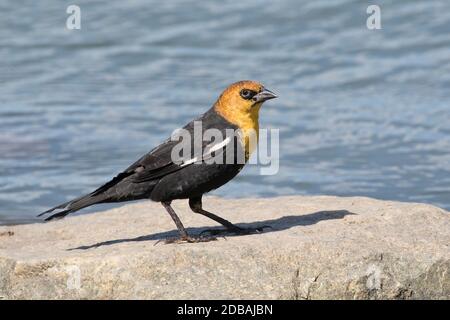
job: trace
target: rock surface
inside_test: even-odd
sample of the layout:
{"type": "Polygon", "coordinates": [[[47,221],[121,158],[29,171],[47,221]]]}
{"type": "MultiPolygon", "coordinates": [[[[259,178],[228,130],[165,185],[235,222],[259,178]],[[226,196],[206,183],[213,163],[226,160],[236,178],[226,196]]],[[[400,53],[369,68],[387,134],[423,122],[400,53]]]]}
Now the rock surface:
{"type": "MultiPolygon", "coordinates": [[[[143,202],[89,215],[76,216],[50,223],[0,227],[0,299],[55,299],[59,298],[92,299],[306,299],[406,299],[429,298],[450,299],[450,213],[426,204],[390,202],[358,197],[346,198],[324,196],[312,197],[296,196],[264,199],[229,200],[212,197],[204,199],[204,207],[242,226],[270,225],[274,228],[261,234],[241,236],[228,236],[212,242],[187,244],[156,244],[158,240],[176,235],[174,224],[159,203],[143,202]]],[[[197,234],[205,228],[217,226],[213,221],[190,212],[185,201],[174,202],[174,207],[191,234],[197,234]]]]}

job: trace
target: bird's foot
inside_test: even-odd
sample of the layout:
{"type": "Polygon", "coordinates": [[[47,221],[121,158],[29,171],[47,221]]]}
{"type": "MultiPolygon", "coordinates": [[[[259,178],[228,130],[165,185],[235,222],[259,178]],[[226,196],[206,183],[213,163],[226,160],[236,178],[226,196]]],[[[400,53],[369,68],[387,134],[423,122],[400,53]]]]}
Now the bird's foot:
{"type": "Polygon", "coordinates": [[[155,244],[155,245],[161,242],[165,244],[176,244],[193,243],[208,242],[217,240],[217,238],[212,236],[206,236],[200,235],[198,236],[182,236],[178,237],[168,238],[164,240],[158,240],[155,244]]]}
{"type": "Polygon", "coordinates": [[[211,229],[203,230],[200,234],[201,237],[204,234],[208,234],[212,236],[227,234],[240,235],[245,235],[256,234],[264,232],[264,229],[273,229],[272,227],[268,225],[264,225],[264,226],[252,228],[243,228],[237,227],[233,228],[221,229],[211,229]]]}

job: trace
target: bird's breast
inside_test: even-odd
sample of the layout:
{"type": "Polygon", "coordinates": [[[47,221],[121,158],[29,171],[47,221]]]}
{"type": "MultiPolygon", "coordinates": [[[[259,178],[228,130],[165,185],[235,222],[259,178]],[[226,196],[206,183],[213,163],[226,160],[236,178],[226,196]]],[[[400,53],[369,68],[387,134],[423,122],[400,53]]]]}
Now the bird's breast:
{"type": "Polygon", "coordinates": [[[256,149],[259,137],[259,106],[255,106],[250,112],[238,112],[233,110],[233,108],[223,109],[218,108],[217,110],[218,114],[222,117],[228,122],[236,126],[239,131],[240,141],[243,147],[244,147],[246,160],[247,161],[255,149],[256,149]]]}

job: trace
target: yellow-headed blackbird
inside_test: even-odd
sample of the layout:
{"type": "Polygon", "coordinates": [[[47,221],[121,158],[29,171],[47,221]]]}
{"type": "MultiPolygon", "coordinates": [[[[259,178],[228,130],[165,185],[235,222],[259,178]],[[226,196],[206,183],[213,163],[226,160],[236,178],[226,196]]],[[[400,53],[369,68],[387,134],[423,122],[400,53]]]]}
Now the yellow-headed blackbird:
{"type": "Polygon", "coordinates": [[[201,144],[200,152],[187,152],[181,156],[181,161],[174,161],[172,151],[180,141],[170,138],[152,150],[114,178],[91,193],[70,201],[44,212],[40,216],[57,210],[61,210],[44,220],[49,220],[63,217],[71,213],[94,204],[146,199],[161,202],[174,221],[180,234],[179,240],[188,242],[199,241],[202,237],[197,238],[189,237],[180,220],[170,205],[173,199],[189,199],[190,208],[195,212],[208,217],[225,226],[227,231],[235,233],[249,233],[258,229],[243,229],[216,215],[207,211],[202,208],[202,195],[223,185],[236,176],[243,167],[253,149],[250,145],[250,133],[259,131],[258,116],[260,108],[264,101],[278,97],[274,93],[264,88],[260,83],[253,81],[240,81],[229,86],[221,95],[210,110],[188,124],[182,129],[191,134],[192,143],[196,145],[201,144]],[[230,152],[228,146],[229,138],[216,143],[208,141],[197,141],[195,130],[196,124],[201,124],[202,133],[209,129],[217,130],[226,136],[230,129],[241,133],[232,138],[235,145],[230,152]],[[205,161],[213,155],[226,158],[222,161],[205,161]],[[238,161],[238,153],[245,153],[244,161],[238,161]],[[231,164],[228,156],[232,151],[231,164]]]}

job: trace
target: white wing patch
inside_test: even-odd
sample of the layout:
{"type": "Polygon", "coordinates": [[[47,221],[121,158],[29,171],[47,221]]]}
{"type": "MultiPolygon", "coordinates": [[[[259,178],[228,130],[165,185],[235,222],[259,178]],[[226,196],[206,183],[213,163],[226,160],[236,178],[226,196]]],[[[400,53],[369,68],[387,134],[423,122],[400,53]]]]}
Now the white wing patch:
{"type": "Polygon", "coordinates": [[[183,167],[191,164],[196,162],[199,159],[196,157],[193,158],[186,161],[182,161],[184,162],[181,164],[181,167],[183,167]]]}
{"type": "Polygon", "coordinates": [[[209,148],[209,150],[205,151],[204,156],[205,158],[205,155],[211,155],[211,153],[220,149],[226,146],[231,140],[230,136],[229,138],[228,136],[226,139],[219,143],[209,148]]]}
{"type": "Polygon", "coordinates": [[[228,144],[230,143],[231,139],[232,138],[228,137],[226,139],[219,143],[211,146],[208,145],[203,154],[202,158],[200,159],[197,157],[184,161],[181,165],[181,167],[187,166],[200,160],[203,160],[208,159],[212,157],[212,153],[223,148],[228,144]]]}

